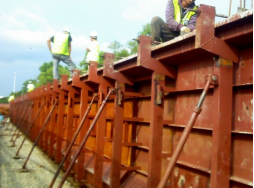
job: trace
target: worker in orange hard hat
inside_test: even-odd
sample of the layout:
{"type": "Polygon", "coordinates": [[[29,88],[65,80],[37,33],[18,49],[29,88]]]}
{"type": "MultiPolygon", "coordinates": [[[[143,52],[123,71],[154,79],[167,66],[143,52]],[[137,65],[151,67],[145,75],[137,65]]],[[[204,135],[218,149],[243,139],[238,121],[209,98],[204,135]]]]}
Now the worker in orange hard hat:
{"type": "Polygon", "coordinates": [[[181,34],[182,35],[190,32],[195,30],[195,25],[197,16],[195,12],[190,10],[191,9],[197,10],[197,6],[195,4],[195,0],[168,0],[167,6],[166,9],[166,23],[159,17],[154,17],[151,22],[151,34],[152,40],[160,42],[160,41],[165,42],[170,40],[180,35],[181,34]]]}

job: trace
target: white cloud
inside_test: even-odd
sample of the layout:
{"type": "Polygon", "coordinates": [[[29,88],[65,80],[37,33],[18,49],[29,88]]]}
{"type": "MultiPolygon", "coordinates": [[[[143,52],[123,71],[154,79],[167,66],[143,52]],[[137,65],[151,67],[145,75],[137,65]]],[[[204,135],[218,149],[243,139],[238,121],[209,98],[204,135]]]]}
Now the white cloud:
{"type": "Polygon", "coordinates": [[[153,16],[163,16],[165,15],[165,11],[164,12],[160,12],[163,6],[164,7],[163,10],[165,10],[167,2],[169,0],[136,0],[135,3],[132,4],[132,6],[129,6],[123,11],[122,16],[128,20],[133,22],[134,21],[138,21],[145,22],[150,21],[153,16]]]}
{"type": "Polygon", "coordinates": [[[51,33],[55,33],[54,29],[50,27],[46,20],[39,16],[33,13],[25,11],[19,8],[9,13],[4,12],[0,12],[0,38],[4,38],[6,40],[12,41],[16,43],[37,45],[41,44],[45,44],[45,41],[53,34],[51,33]]]}

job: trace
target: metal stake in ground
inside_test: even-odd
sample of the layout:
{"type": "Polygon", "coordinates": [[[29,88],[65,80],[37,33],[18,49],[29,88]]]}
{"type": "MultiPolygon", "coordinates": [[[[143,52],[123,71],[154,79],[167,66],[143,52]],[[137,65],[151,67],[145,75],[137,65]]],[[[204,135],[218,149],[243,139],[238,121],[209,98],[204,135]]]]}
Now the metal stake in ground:
{"type": "MultiPolygon", "coordinates": [[[[10,133],[8,134],[12,135],[12,131],[13,131],[15,126],[13,125],[17,123],[15,122],[17,121],[15,118],[13,122],[12,120],[12,128],[10,129],[10,133]]],[[[23,108],[21,106],[19,107],[17,107],[17,114],[19,114],[19,111],[23,108]]]]}
{"type": "Polygon", "coordinates": [[[40,107],[40,108],[35,117],[32,123],[29,128],[29,129],[26,134],[26,135],[23,140],[21,144],[14,157],[12,158],[15,159],[20,159],[19,155],[18,157],[19,152],[21,149],[23,145],[23,144],[28,136],[36,120],[39,115],[40,111],[41,112],[43,105],[44,107],[45,102],[43,102],[43,103],[40,107]]]}
{"type": "Polygon", "coordinates": [[[83,148],[83,147],[85,144],[88,138],[88,136],[89,136],[97,121],[100,116],[101,113],[104,108],[109,97],[111,93],[115,91],[115,89],[111,89],[108,94],[104,101],[103,100],[102,104],[99,109],[93,121],[86,134],[79,147],[77,152],[73,158],[71,163],[66,171],[66,172],[59,185],[58,188],[61,188],[62,187],[70,172],[76,160],[83,148]]]}
{"type": "Polygon", "coordinates": [[[29,105],[27,105],[24,111],[23,112],[23,113],[20,119],[19,118],[19,123],[18,123],[14,132],[10,141],[15,141],[13,139],[15,134],[18,129],[19,124],[20,124],[23,119],[23,116],[25,116],[25,112],[27,112],[27,109],[29,105]]]}
{"type": "Polygon", "coordinates": [[[168,165],[164,175],[159,184],[157,188],[163,188],[165,187],[175,165],[180,155],[184,145],[196,120],[198,116],[201,111],[201,107],[206,95],[210,85],[213,84],[215,84],[217,81],[217,76],[212,75],[208,75],[208,78],[204,89],[196,106],[193,111],[193,113],[190,120],[188,124],[185,128],[172,156],[170,161],[168,165]]]}
{"type": "Polygon", "coordinates": [[[61,162],[53,178],[49,187],[50,188],[52,188],[57,177],[64,163],[68,156],[69,152],[70,152],[73,145],[83,125],[85,120],[88,115],[90,110],[91,110],[91,107],[96,96],[97,98],[98,94],[94,94],[94,95],[83,117],[77,130],[76,131],[76,132],[69,145],[64,157],[61,162]]]}
{"type": "Polygon", "coordinates": [[[32,152],[34,149],[36,145],[39,140],[40,136],[42,135],[43,131],[44,130],[49,119],[52,114],[54,109],[56,105],[58,100],[56,100],[46,120],[45,121],[43,126],[42,129],[41,129],[39,134],[35,141],[31,150],[28,156],[27,157],[27,158],[24,164],[23,165],[21,170],[19,171],[22,172],[28,172],[27,168],[26,170],[26,165],[29,159],[31,154],[32,154],[32,152]]]}
{"type": "Polygon", "coordinates": [[[30,116],[27,115],[29,115],[33,105],[33,102],[29,109],[27,113],[25,118],[23,119],[25,119],[22,123],[24,124],[21,124],[20,129],[19,129],[15,139],[14,138],[13,145],[10,146],[13,147],[15,146],[15,143],[17,139],[18,138],[21,131],[21,129],[24,125],[25,120],[30,116]]]}

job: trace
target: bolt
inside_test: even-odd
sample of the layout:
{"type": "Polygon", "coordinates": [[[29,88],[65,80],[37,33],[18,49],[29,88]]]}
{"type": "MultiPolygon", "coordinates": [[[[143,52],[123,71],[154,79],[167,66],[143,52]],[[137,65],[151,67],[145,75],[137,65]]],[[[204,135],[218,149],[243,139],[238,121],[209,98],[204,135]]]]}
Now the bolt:
{"type": "Polygon", "coordinates": [[[212,79],[213,81],[217,81],[218,78],[216,77],[218,76],[212,75],[212,79]]]}

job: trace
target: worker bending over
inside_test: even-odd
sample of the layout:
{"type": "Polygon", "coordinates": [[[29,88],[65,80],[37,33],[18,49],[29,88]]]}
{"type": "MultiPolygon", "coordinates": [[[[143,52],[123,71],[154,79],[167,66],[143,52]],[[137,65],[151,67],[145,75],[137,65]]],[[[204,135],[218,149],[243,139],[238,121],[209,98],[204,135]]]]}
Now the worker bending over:
{"type": "Polygon", "coordinates": [[[86,49],[88,53],[87,52],[86,62],[90,63],[88,62],[92,61],[99,62],[99,53],[100,49],[99,44],[97,40],[98,36],[97,32],[94,31],[90,33],[90,37],[91,41],[89,45],[86,49]]]}
{"type": "Polygon", "coordinates": [[[195,30],[196,19],[197,17],[196,13],[193,11],[188,10],[191,9],[197,9],[196,5],[195,4],[195,0],[169,0],[167,4],[166,11],[166,23],[159,17],[158,16],[153,18],[151,22],[151,36],[153,41],[164,42],[168,41],[180,35],[181,34],[182,35],[190,32],[195,30]]]}
{"type": "Polygon", "coordinates": [[[69,29],[68,28],[64,28],[62,32],[54,36],[47,40],[47,44],[49,49],[52,54],[53,60],[53,79],[58,79],[59,77],[58,70],[59,66],[59,62],[62,61],[68,65],[69,66],[70,76],[71,78],[73,73],[73,68],[74,70],[76,66],[72,60],[70,54],[71,56],[71,42],[72,40],[69,29]],[[54,45],[52,49],[51,48],[51,42],[55,44],[54,45]]]}

